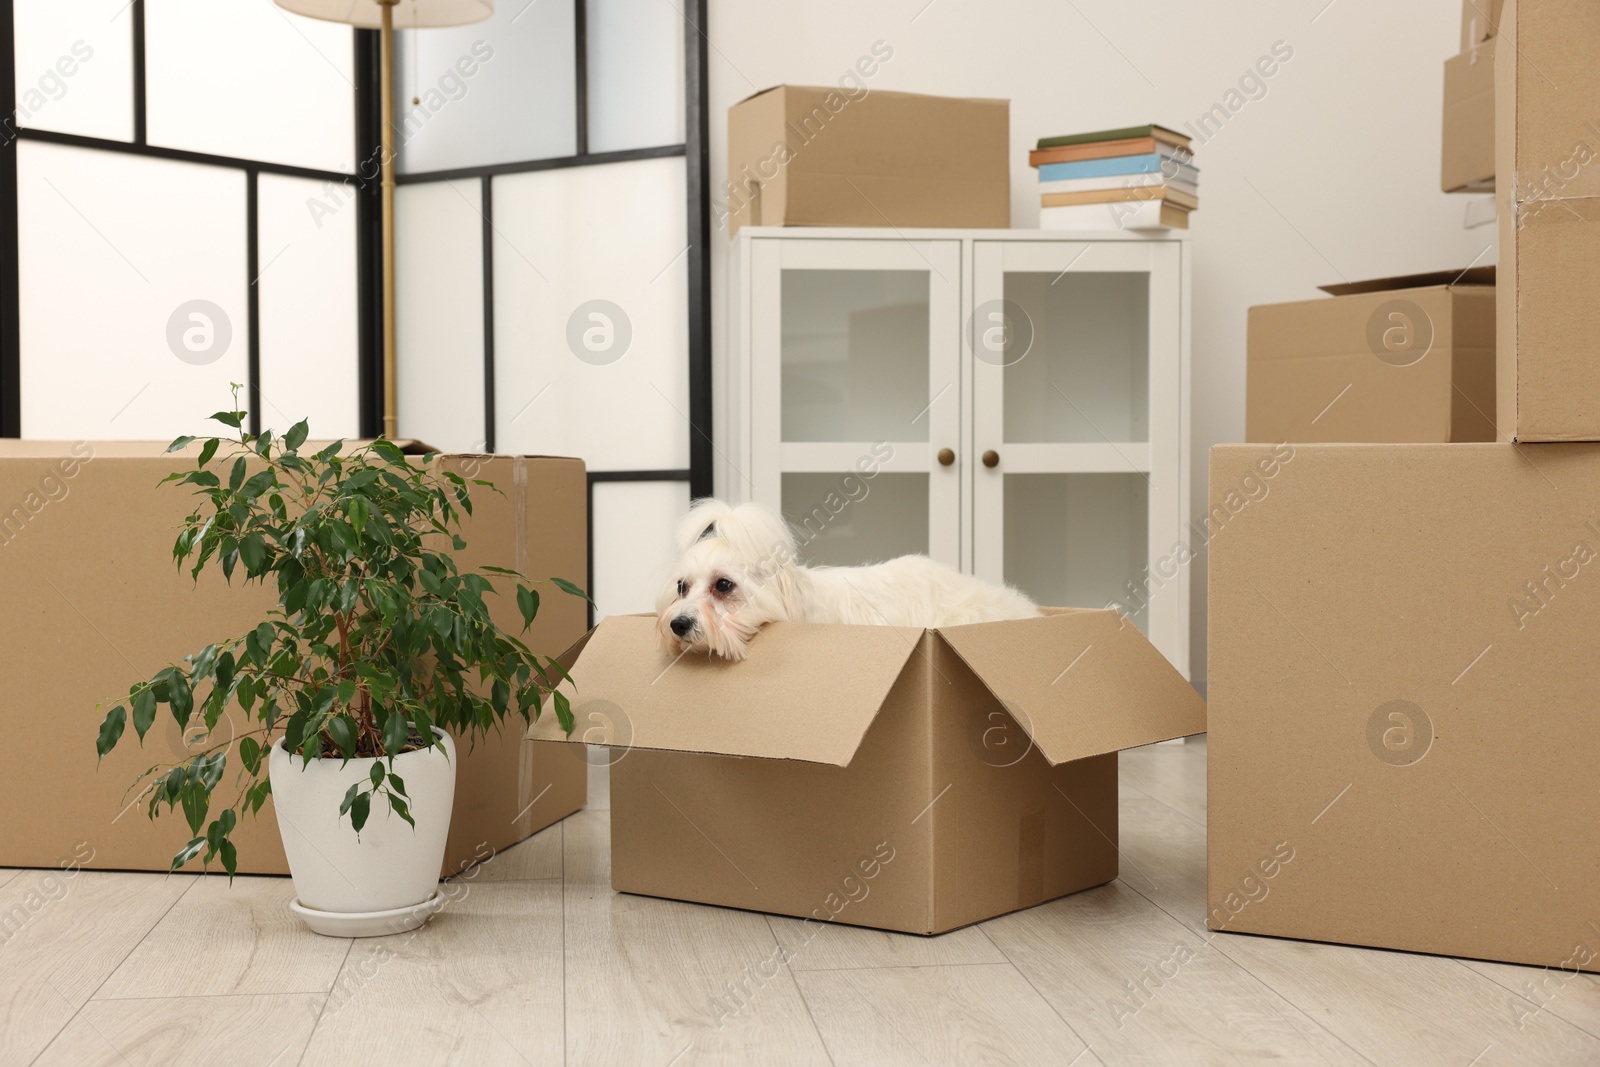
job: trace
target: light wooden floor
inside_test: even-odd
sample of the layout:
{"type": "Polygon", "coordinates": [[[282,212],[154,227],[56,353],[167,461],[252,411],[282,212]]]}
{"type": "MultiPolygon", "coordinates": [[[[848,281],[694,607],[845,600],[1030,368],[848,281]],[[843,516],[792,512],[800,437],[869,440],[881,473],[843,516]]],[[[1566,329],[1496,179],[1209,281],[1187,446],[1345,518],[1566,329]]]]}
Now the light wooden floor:
{"type": "Polygon", "coordinates": [[[840,926],[815,939],[736,1011],[720,1013],[715,1001],[798,933],[794,920],[610,893],[604,773],[595,774],[594,806],[494,859],[429,928],[388,939],[330,940],[303,931],[287,912],[288,879],[191,877],[84,872],[62,893],[49,872],[0,869],[0,915],[28,899],[49,901],[0,948],[0,1065],[222,1064],[226,1067],[377,1064],[953,1064],[998,1063],[1077,1065],[1236,1063],[1451,1065],[1600,1064],[1600,980],[1516,967],[1206,932],[1203,925],[1205,746],[1157,746],[1122,757],[1123,878],[1113,884],[931,940],[840,926]],[[1187,960],[1160,986],[1143,979],[1172,958],[1187,960]]]}

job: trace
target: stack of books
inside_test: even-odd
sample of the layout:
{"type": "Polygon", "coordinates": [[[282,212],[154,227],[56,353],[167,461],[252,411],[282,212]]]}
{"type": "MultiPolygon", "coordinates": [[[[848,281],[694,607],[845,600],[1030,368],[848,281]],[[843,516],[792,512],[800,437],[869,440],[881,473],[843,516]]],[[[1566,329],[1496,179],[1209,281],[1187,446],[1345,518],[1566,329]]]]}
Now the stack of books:
{"type": "Polygon", "coordinates": [[[1197,208],[1198,169],[1194,166],[1189,137],[1157,125],[1142,126],[1040,139],[1028,162],[1038,170],[1041,199],[1041,229],[1150,229],[1189,228],[1188,214],[1197,208]]]}

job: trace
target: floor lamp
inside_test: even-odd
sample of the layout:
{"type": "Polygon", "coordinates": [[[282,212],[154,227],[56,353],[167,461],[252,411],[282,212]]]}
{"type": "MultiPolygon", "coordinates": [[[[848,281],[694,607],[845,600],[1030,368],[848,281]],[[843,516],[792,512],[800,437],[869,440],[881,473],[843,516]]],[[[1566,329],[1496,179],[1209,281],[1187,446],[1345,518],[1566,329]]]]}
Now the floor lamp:
{"type": "Polygon", "coordinates": [[[381,177],[383,275],[382,279],[384,364],[384,397],[383,434],[391,439],[397,436],[397,405],[394,180],[395,146],[393,51],[393,32],[396,26],[411,30],[469,24],[488,18],[493,12],[493,0],[274,0],[278,7],[300,15],[380,31],[381,177]]]}

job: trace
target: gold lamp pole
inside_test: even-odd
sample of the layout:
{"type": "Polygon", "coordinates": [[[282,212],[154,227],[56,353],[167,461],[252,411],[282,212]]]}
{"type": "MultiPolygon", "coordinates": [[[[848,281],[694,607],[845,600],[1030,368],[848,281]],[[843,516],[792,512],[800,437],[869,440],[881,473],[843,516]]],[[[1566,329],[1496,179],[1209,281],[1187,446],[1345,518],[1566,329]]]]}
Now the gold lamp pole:
{"type": "Polygon", "coordinates": [[[384,398],[383,435],[394,440],[398,430],[397,408],[396,315],[395,266],[393,110],[393,13],[397,0],[375,0],[381,8],[379,79],[381,84],[380,103],[382,270],[384,398]]]}
{"type": "Polygon", "coordinates": [[[300,15],[380,31],[379,79],[380,83],[380,169],[381,205],[384,399],[383,434],[393,439],[398,433],[397,406],[397,355],[394,184],[395,180],[393,34],[397,7],[406,26],[415,29],[462,25],[480,21],[493,15],[493,0],[273,0],[281,8],[300,15]]]}

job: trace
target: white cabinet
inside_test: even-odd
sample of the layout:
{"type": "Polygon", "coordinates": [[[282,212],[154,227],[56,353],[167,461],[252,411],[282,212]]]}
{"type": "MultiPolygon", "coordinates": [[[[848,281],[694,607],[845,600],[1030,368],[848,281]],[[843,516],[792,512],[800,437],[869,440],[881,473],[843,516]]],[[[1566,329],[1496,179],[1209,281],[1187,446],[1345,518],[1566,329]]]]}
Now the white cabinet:
{"type": "Polygon", "coordinates": [[[740,231],[732,261],[731,340],[719,367],[722,426],[718,491],[734,500],[755,499],[780,507],[799,533],[807,563],[854,564],[919,551],[986,578],[1010,582],[1044,604],[1122,608],[1182,672],[1188,673],[1188,572],[1184,528],[1188,499],[1188,235],[1001,230],[881,230],[748,227],[740,231]]]}

